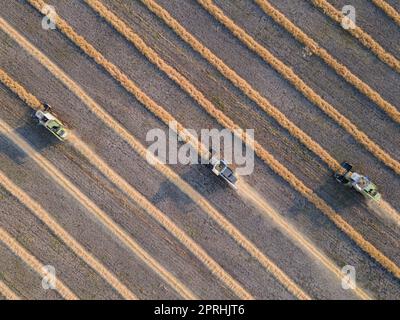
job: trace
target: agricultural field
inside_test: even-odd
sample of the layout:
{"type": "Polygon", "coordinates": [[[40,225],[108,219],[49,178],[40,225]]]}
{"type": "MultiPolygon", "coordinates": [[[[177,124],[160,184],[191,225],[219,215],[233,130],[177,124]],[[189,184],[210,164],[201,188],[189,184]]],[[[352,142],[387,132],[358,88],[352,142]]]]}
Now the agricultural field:
{"type": "MultiPolygon", "coordinates": [[[[0,299],[131,299],[148,300],[215,299],[310,300],[400,299],[400,1],[393,0],[0,0],[0,299]],[[227,161],[238,179],[215,175],[210,164],[164,160],[149,151],[155,140],[148,138],[153,132],[174,138],[177,152],[208,160],[213,155],[200,137],[204,129],[229,132],[249,162],[227,161]],[[346,160],[357,174],[346,173],[341,164],[346,160]],[[44,118],[38,119],[38,110],[46,110],[44,118]],[[251,172],[239,174],[247,164],[251,172]],[[341,9],[350,4],[349,15],[341,9]],[[49,127],[52,120],[59,127],[49,127]]],[[[167,153],[170,159],[175,147],[169,144],[167,153]]]]}

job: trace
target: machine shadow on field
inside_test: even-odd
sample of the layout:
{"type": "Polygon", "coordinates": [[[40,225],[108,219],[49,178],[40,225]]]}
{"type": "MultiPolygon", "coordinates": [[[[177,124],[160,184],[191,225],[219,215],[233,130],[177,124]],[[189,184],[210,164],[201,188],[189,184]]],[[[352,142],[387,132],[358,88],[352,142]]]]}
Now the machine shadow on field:
{"type": "MultiPolygon", "coordinates": [[[[16,134],[32,147],[35,150],[40,153],[43,150],[55,145],[59,143],[58,139],[51,135],[47,134],[46,130],[42,127],[40,127],[30,123],[26,123],[14,129],[14,133],[16,134]]],[[[0,152],[7,156],[18,165],[23,164],[25,160],[29,156],[10,140],[4,135],[0,133],[0,146],[1,144],[0,152]]]]}
{"type": "Polygon", "coordinates": [[[26,154],[9,140],[6,136],[1,133],[0,134],[0,154],[4,154],[14,162],[19,165],[23,163],[25,158],[26,158],[26,154]]]}
{"type": "Polygon", "coordinates": [[[346,208],[350,208],[360,206],[360,201],[363,201],[362,197],[352,188],[350,188],[338,183],[333,177],[334,176],[330,176],[325,179],[325,181],[314,190],[316,194],[321,195],[329,195],[329,197],[323,197],[334,210],[338,213],[342,211],[346,208]]]}
{"type": "Polygon", "coordinates": [[[178,189],[177,188],[173,183],[168,180],[166,180],[160,184],[159,188],[155,194],[151,197],[150,201],[154,204],[162,203],[164,200],[169,199],[173,201],[182,211],[185,211],[185,207],[189,204],[193,202],[189,197],[178,189]]]}
{"type": "MultiPolygon", "coordinates": [[[[225,192],[232,189],[231,188],[207,168],[207,165],[201,164],[191,165],[189,169],[182,175],[179,176],[203,196],[207,197],[208,194],[213,194],[221,192],[225,192]]],[[[156,194],[151,199],[152,202],[156,204],[161,202],[167,198],[171,200],[184,212],[188,210],[187,206],[193,202],[188,196],[177,188],[173,183],[166,179],[160,186],[156,194]]],[[[170,167],[174,170],[173,166],[170,167]]]]}

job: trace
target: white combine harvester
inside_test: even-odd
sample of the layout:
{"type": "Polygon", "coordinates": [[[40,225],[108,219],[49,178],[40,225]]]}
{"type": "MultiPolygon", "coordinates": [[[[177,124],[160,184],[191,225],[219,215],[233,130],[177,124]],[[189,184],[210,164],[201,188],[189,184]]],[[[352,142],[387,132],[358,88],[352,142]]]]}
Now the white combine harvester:
{"type": "Polygon", "coordinates": [[[238,179],[235,175],[234,171],[230,168],[225,160],[217,158],[214,154],[213,156],[214,152],[212,149],[210,150],[211,156],[209,163],[212,167],[212,171],[215,175],[219,176],[227,182],[229,186],[230,186],[235,189],[237,189],[236,183],[238,179]]]}
{"type": "Polygon", "coordinates": [[[51,108],[48,104],[44,104],[44,109],[42,110],[37,110],[34,115],[34,117],[38,120],[39,124],[43,126],[49,131],[56,137],[60,140],[63,141],[66,139],[68,135],[68,131],[60,120],[55,117],[55,115],[51,113],[51,108]]]}

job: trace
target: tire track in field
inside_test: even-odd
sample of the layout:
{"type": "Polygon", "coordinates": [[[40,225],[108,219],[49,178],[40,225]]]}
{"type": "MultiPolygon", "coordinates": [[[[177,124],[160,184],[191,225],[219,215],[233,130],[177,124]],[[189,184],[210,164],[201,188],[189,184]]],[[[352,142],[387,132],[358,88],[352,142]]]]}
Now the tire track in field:
{"type": "MultiPolygon", "coordinates": [[[[338,266],[336,265],[302,234],[298,231],[290,224],[275,210],[269,205],[259,193],[250,187],[247,183],[242,180],[239,180],[238,185],[238,192],[241,197],[250,201],[255,205],[255,207],[268,216],[274,221],[276,225],[298,243],[300,244],[321,263],[341,281],[343,278],[343,274],[338,266]]],[[[365,300],[373,300],[373,298],[360,287],[356,287],[354,291],[359,297],[365,300]]]]}
{"type": "MultiPolygon", "coordinates": [[[[203,210],[228,234],[269,272],[291,293],[299,299],[310,299],[310,297],[305,293],[278,267],[267,257],[215,208],[177,174],[168,167],[162,164],[156,159],[154,159],[156,168],[170,181],[175,185],[198,205],[203,210]]],[[[85,52],[89,55],[94,53],[96,57],[95,61],[106,62],[111,65],[110,74],[141,102],[147,108],[166,123],[175,119],[166,112],[131,82],[124,74],[117,78],[113,75],[119,75],[120,71],[114,66],[107,61],[89,44],[81,37],[76,34],[64,21],[61,25],[63,33],[85,52]],[[81,42],[83,42],[86,51],[80,46],[81,42]]],[[[89,108],[96,115],[110,128],[124,139],[138,154],[147,160],[148,154],[147,149],[138,141],[123,127],[116,121],[102,108],[89,97],[73,82],[62,73],[56,73],[52,70],[53,74],[77,95],[89,108]]],[[[177,127],[179,135],[186,141],[190,140],[191,144],[196,148],[200,143],[192,137],[191,141],[190,134],[186,134],[186,131],[180,123],[177,127]]],[[[29,52],[45,66],[52,69],[55,65],[50,65],[48,59],[42,60],[46,57],[29,52]]],[[[39,12],[43,5],[43,1],[39,1],[28,0],[39,12]]],[[[209,154],[208,150],[204,150],[205,153],[209,154]]],[[[56,24],[60,29],[60,23],[56,24]]]]}
{"type": "MultiPolygon", "coordinates": [[[[254,0],[264,12],[269,16],[273,18],[276,23],[283,27],[297,40],[309,48],[311,52],[318,56],[327,64],[334,69],[337,74],[341,76],[349,83],[359,90],[360,92],[366,96],[384,111],[388,114],[388,116],[396,122],[400,124],[400,113],[395,106],[383,99],[379,93],[361,80],[361,79],[352,73],[346,66],[342,64],[316,42],[306,34],[298,27],[293,23],[281,12],[273,6],[266,0],[254,0]]],[[[320,108],[324,108],[323,104],[328,104],[319,95],[317,99],[310,100],[313,102],[318,104],[320,108]]]]}
{"type": "MultiPolygon", "coordinates": [[[[43,278],[47,276],[47,272],[43,269],[44,265],[35,257],[31,254],[24,248],[9,234],[0,226],[0,240],[17,256],[27,264],[30,268],[36,272],[43,278]]],[[[56,280],[56,289],[63,298],[69,300],[76,300],[80,299],[58,278],[56,280]]],[[[0,172],[0,182],[8,191],[8,188],[4,185],[8,184],[12,189],[12,183],[8,179],[4,181],[2,172],[0,172]]]]}
{"type": "Polygon", "coordinates": [[[0,294],[4,296],[7,300],[20,300],[20,297],[14,292],[1,280],[0,281],[0,294]]]}
{"type": "Polygon", "coordinates": [[[382,199],[381,199],[379,203],[376,203],[372,201],[368,203],[368,207],[371,209],[380,216],[385,219],[391,224],[393,224],[398,228],[400,228],[400,214],[387,202],[382,199]]]}
{"type": "MultiPolygon", "coordinates": [[[[221,9],[214,5],[212,0],[197,0],[198,3],[228,29],[250,49],[258,55],[275,69],[309,100],[336,122],[376,157],[398,174],[400,174],[400,162],[394,159],[385,151],[368,137],[365,133],[361,131],[349,120],[336,110],[333,106],[323,99],[287,66],[268,51],[223,13],[221,9]]],[[[339,163],[335,160],[320,146],[315,141],[289,120],[278,110],[273,106],[247,83],[241,83],[243,93],[252,91],[252,100],[256,102],[263,110],[272,116],[285,128],[298,139],[308,148],[328,164],[333,171],[341,170],[339,163]]],[[[239,80],[237,75],[234,83],[239,80]]],[[[141,0],[145,2],[150,0],[141,0]]]]}
{"type": "MultiPolygon", "coordinates": [[[[138,204],[167,230],[202,262],[206,267],[241,299],[252,299],[251,295],[206,253],[206,251],[202,248],[181,229],[175,224],[163,213],[154,206],[135,189],[131,186],[131,197],[134,202],[138,204]]],[[[120,125],[108,114],[58,67],[12,28],[8,26],[8,34],[20,45],[39,61],[69,89],[88,106],[90,110],[106,123],[113,130],[133,147],[135,151],[145,158],[147,157],[147,150],[138,142],[120,125]]],[[[15,89],[15,93],[20,97],[29,97],[25,100],[31,107],[35,107],[37,98],[30,94],[11,78],[7,77],[5,81],[10,87],[15,89]]],[[[0,17],[0,26],[3,27],[4,22],[0,17]]],[[[89,150],[85,146],[82,150],[89,150]]],[[[53,174],[58,174],[56,169],[53,174]]],[[[82,141],[79,145],[83,146],[82,141]]],[[[51,166],[48,163],[46,167],[51,166]]],[[[104,213],[99,215],[105,216],[104,213]]],[[[0,76],[2,71],[0,68],[0,76]]],[[[38,164],[42,163],[42,159],[38,164]]],[[[1,79],[6,77],[0,77],[1,79]]]]}
{"type": "MultiPolygon", "coordinates": [[[[171,78],[180,85],[180,87],[193,96],[194,94],[201,97],[195,100],[202,105],[211,103],[185,78],[181,75],[173,68],[168,65],[150,48],[144,42],[134,31],[98,0],[84,0],[88,5],[100,15],[118,31],[122,35],[147,57],[151,62],[155,64],[171,78]]],[[[322,256],[316,248],[306,240],[292,227],[286,222],[278,214],[271,211],[269,206],[264,202],[263,206],[259,204],[263,202],[262,196],[254,196],[250,198],[251,201],[256,201],[257,206],[261,209],[279,225],[294,239],[321,261],[328,269],[341,279],[342,275],[336,266],[331,262],[322,256]]],[[[242,182],[240,186],[246,190],[241,195],[257,194],[249,185],[242,182]]],[[[361,291],[356,293],[363,298],[367,298],[367,294],[361,291]]],[[[249,199],[247,195],[246,199],[249,199]]]]}
{"type": "MultiPolygon", "coordinates": [[[[292,173],[278,161],[257,142],[250,138],[231,121],[227,123],[223,120],[227,118],[221,111],[217,110],[215,117],[219,123],[233,132],[247,144],[254,149],[255,153],[269,166],[307,199],[317,207],[357,244],[367,253],[385,268],[391,272],[400,279],[400,268],[364,238],[339,215],[322,199],[314,193],[311,189],[307,187],[292,173]]],[[[145,106],[159,118],[168,125],[171,120],[176,121],[171,115],[152,100],[143,92],[123,73],[103,56],[91,45],[82,37],[77,34],[63,19],[57,16],[57,27],[61,31],[72,41],[114,77],[126,90],[132,94],[145,106]]],[[[231,224],[218,212],[214,212],[220,215],[216,220],[220,226],[225,225],[230,227],[238,236],[238,242],[244,244],[244,240],[248,240],[231,224]]],[[[296,292],[296,296],[304,297],[304,293],[278,268],[269,259],[267,265],[270,269],[272,265],[283,276],[287,278],[284,283],[289,281],[292,292],[296,292]]],[[[41,0],[28,0],[39,12],[45,3],[41,0]]],[[[190,143],[196,148],[200,143],[189,134],[186,134],[184,140],[190,143]]],[[[179,128],[184,128],[177,121],[178,134],[182,135],[179,128]]],[[[251,242],[250,246],[254,246],[251,242]]]]}
{"type": "MultiPolygon", "coordinates": [[[[131,251],[145,263],[154,273],[158,275],[171,287],[183,297],[187,299],[196,299],[195,295],[192,293],[177,279],[160,264],[149,254],[124,230],[117,224],[102,210],[86,196],[64,175],[47,160],[26,143],[23,139],[13,132],[13,129],[0,120],[0,132],[5,136],[29,156],[35,163],[64,189],[68,191],[81,205],[99,221],[120,241],[131,251]]],[[[101,274],[105,276],[105,280],[115,288],[120,294],[126,298],[132,299],[132,293],[113,275],[109,271],[103,270],[101,274]]],[[[148,211],[157,210],[150,204],[144,208],[148,211]]]]}
{"type": "Polygon", "coordinates": [[[390,4],[383,0],[372,0],[373,3],[382,10],[394,21],[400,26],[400,15],[390,4]]]}
{"type": "MultiPolygon", "coordinates": [[[[377,42],[367,33],[357,26],[353,29],[350,28],[346,30],[353,36],[361,42],[364,46],[372,51],[381,61],[385,63],[397,72],[400,73],[400,61],[391,54],[389,53],[377,42]]],[[[340,25],[344,16],[340,12],[326,0],[312,0],[311,2],[318,8],[319,8],[334,21],[340,25]]]]}

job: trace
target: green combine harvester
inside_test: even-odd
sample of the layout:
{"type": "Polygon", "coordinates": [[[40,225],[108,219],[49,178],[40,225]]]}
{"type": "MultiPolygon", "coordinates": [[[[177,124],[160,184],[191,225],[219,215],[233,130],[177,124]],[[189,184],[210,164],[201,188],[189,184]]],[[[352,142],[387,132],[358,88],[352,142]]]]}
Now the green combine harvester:
{"type": "Polygon", "coordinates": [[[366,198],[378,202],[380,201],[381,197],[377,187],[368,177],[352,171],[353,166],[346,162],[341,163],[341,165],[345,170],[343,174],[339,172],[334,173],[334,178],[340,183],[348,187],[352,187],[358,192],[362,194],[366,198]]]}
{"type": "Polygon", "coordinates": [[[43,126],[49,131],[56,137],[60,140],[63,141],[67,138],[68,134],[68,131],[62,122],[56,118],[54,114],[51,113],[51,108],[48,104],[44,104],[44,109],[42,110],[37,110],[35,114],[35,118],[38,120],[39,124],[43,126]]]}

